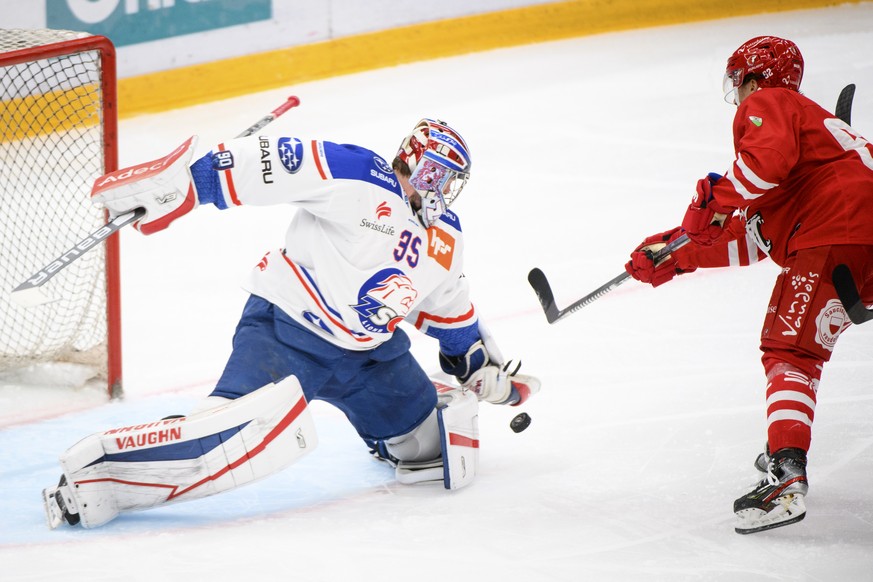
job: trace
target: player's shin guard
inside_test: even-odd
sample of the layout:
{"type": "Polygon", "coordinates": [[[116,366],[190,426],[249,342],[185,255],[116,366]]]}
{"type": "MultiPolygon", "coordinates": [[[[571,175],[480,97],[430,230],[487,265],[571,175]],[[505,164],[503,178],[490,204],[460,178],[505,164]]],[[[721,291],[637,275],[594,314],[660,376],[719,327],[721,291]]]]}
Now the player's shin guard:
{"type": "Polygon", "coordinates": [[[113,429],[87,437],[60,456],[64,476],[58,486],[43,491],[47,515],[52,528],[64,522],[72,524],[78,518],[83,527],[90,528],[104,524],[123,512],[146,509],[172,502],[201,498],[240,486],[271,474],[291,464],[315,448],[318,440],[299,381],[291,376],[226,404],[185,418],[170,418],[146,424],[113,429]]]}
{"type": "Polygon", "coordinates": [[[442,481],[446,489],[458,489],[471,483],[475,477],[479,456],[478,401],[476,394],[465,389],[442,387],[437,387],[440,392],[436,410],[441,448],[441,457],[431,461],[407,462],[399,461],[396,468],[396,477],[400,483],[411,484],[426,481],[442,481]]]}
{"type": "Polygon", "coordinates": [[[768,439],[769,445],[774,451],[784,448],[797,448],[808,451],[811,440],[811,429],[815,413],[818,378],[788,364],[782,364],[768,370],[767,401],[768,439]]]}

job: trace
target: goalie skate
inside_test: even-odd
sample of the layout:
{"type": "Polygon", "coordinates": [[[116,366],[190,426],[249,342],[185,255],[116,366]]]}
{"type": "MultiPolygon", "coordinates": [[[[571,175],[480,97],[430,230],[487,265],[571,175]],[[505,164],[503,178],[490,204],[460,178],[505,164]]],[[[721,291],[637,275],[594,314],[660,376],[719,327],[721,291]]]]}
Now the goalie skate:
{"type": "Polygon", "coordinates": [[[797,523],[805,517],[806,511],[804,498],[808,490],[808,483],[805,470],[806,462],[805,453],[798,449],[784,449],[774,454],[769,464],[766,478],[762,480],[754,490],[734,502],[734,509],[737,519],[736,532],[740,534],[749,534],[797,523]]]}
{"type": "Polygon", "coordinates": [[[44,507],[48,524],[51,530],[64,523],[71,525],[77,525],[80,520],[78,513],[78,509],[73,498],[70,494],[65,475],[60,478],[58,486],[44,489],[43,494],[44,507]]]}

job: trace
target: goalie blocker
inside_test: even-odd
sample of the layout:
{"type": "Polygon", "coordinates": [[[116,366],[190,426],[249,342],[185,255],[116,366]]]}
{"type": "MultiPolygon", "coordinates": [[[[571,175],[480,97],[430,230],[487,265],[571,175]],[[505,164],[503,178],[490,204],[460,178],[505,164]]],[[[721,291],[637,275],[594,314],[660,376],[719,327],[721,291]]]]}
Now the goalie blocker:
{"type": "MultiPolygon", "coordinates": [[[[232,489],[270,475],[292,464],[317,446],[316,431],[300,384],[294,376],[289,377],[219,406],[185,417],[167,418],[156,422],[113,429],[86,437],[64,453],[60,458],[63,474],[57,486],[44,489],[43,495],[48,524],[52,530],[63,523],[91,528],[105,524],[124,512],[143,510],[170,503],[201,498],[232,489]]],[[[446,489],[456,489],[472,483],[478,462],[478,400],[475,394],[465,389],[435,383],[440,396],[435,412],[436,426],[423,424],[408,435],[435,449],[437,457],[431,461],[399,461],[394,463],[398,481],[407,484],[429,481],[442,481],[446,489]]]]}

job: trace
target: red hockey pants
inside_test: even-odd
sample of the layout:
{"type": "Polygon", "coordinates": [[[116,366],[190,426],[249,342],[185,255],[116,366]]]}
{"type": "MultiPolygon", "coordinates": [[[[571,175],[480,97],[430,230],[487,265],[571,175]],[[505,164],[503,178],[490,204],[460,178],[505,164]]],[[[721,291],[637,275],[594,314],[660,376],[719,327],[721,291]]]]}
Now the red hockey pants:
{"type": "Polygon", "coordinates": [[[842,263],[848,265],[859,287],[862,299],[867,306],[873,303],[873,246],[859,245],[836,245],[801,250],[789,257],[776,281],[763,327],[761,339],[762,359],[767,379],[767,410],[768,440],[771,452],[787,447],[809,450],[816,403],[817,390],[824,363],[829,360],[839,335],[851,324],[832,283],[831,274],[835,265],[842,263]]]}

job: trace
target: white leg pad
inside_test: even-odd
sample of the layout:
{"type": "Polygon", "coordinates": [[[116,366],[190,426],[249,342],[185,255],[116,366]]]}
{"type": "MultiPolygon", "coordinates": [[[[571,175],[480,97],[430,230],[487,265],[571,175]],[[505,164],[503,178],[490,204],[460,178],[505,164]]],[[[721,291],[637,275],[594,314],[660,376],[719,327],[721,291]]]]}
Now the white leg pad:
{"type": "Polygon", "coordinates": [[[272,474],[288,466],[317,446],[316,431],[299,382],[292,376],[222,405],[190,416],[113,429],[86,437],[61,456],[61,464],[84,528],[90,528],[105,524],[122,512],[146,509],[172,502],[201,498],[234,488],[272,474]]]}
{"type": "Polygon", "coordinates": [[[444,488],[449,489],[459,489],[471,483],[475,476],[479,459],[478,398],[476,394],[464,389],[452,389],[439,395],[437,409],[444,466],[444,488]]]}
{"type": "Polygon", "coordinates": [[[442,481],[445,489],[458,489],[471,483],[475,476],[479,458],[478,396],[471,391],[434,382],[439,395],[436,414],[441,452],[441,456],[431,461],[399,461],[395,470],[397,480],[405,485],[429,481],[442,481]]]}

